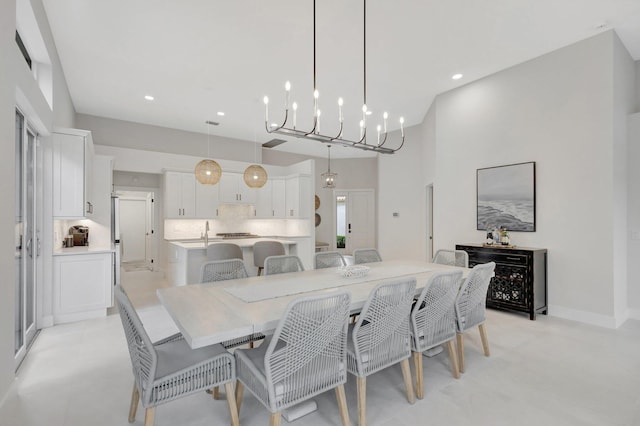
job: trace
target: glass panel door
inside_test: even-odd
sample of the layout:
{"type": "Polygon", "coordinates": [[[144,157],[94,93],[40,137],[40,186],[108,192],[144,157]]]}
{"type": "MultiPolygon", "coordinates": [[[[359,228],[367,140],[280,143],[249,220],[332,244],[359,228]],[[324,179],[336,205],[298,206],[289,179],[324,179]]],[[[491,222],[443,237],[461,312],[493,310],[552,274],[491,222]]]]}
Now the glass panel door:
{"type": "Polygon", "coordinates": [[[27,125],[24,115],[16,110],[15,183],[15,248],[15,351],[16,367],[20,364],[26,353],[28,347],[36,332],[36,271],[40,248],[39,234],[36,225],[37,199],[36,182],[37,138],[35,133],[27,125]]]}

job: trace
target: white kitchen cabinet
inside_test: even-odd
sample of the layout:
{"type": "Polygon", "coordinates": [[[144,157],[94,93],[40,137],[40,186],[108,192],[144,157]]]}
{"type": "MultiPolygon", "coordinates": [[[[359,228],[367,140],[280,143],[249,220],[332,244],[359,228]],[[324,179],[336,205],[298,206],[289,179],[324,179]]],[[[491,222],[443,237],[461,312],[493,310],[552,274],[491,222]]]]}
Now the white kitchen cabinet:
{"type": "Polygon", "coordinates": [[[272,195],[272,190],[273,184],[271,179],[269,179],[262,188],[258,190],[255,206],[254,214],[256,218],[274,218],[272,195]]]}
{"type": "Polygon", "coordinates": [[[75,321],[102,316],[106,316],[106,309],[111,306],[112,274],[112,259],[113,253],[108,252],[95,253],[64,255],[53,256],[53,294],[54,298],[53,313],[54,323],[59,323],[75,321]]]}
{"type": "Polygon", "coordinates": [[[245,204],[255,204],[257,199],[258,193],[260,189],[248,187],[245,183],[243,178],[243,174],[230,172],[223,172],[219,184],[219,199],[220,203],[245,204]]]}
{"type": "Polygon", "coordinates": [[[306,218],[310,217],[311,211],[311,181],[309,176],[296,176],[294,177],[288,177],[285,182],[285,186],[286,218],[306,218]]]}
{"type": "Polygon", "coordinates": [[[196,218],[196,182],[194,173],[171,172],[167,171],[164,176],[165,202],[165,218],[196,218]]]}
{"type": "Polygon", "coordinates": [[[92,180],[93,144],[91,132],[77,129],[62,129],[54,131],[52,139],[53,169],[53,216],[59,218],[85,218],[93,212],[92,193],[92,180]]]}
{"type": "Polygon", "coordinates": [[[280,178],[281,179],[272,179],[272,204],[273,216],[271,217],[278,218],[286,218],[286,184],[284,179],[280,178]]]}
{"type": "Polygon", "coordinates": [[[202,184],[196,181],[195,184],[195,217],[197,218],[206,219],[217,218],[219,214],[218,208],[219,206],[219,189],[218,184],[214,185],[208,185],[202,184]]]}

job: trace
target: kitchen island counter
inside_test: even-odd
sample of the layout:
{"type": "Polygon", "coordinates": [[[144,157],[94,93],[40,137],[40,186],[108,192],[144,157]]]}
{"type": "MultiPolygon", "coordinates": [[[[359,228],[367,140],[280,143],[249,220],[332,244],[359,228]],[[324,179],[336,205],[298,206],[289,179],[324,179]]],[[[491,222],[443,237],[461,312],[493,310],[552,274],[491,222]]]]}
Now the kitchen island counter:
{"type": "MultiPolygon", "coordinates": [[[[200,282],[200,268],[203,262],[207,261],[206,248],[203,241],[167,241],[168,249],[168,280],[172,286],[177,286],[196,283],[200,282]]],[[[229,239],[221,240],[217,238],[209,240],[209,245],[221,243],[229,243],[236,244],[242,248],[243,254],[243,259],[248,272],[252,276],[257,275],[257,269],[254,265],[253,254],[253,245],[259,241],[277,241],[285,245],[285,254],[296,254],[296,249],[297,241],[293,240],[260,237],[258,238],[251,238],[229,239]]]]}

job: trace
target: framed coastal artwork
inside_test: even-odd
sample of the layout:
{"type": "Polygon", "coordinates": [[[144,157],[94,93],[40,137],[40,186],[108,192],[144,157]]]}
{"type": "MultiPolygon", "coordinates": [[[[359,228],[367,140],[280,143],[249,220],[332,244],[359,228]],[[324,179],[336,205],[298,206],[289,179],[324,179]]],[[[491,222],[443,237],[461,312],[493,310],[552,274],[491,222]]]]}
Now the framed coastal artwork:
{"type": "Polygon", "coordinates": [[[485,230],[497,227],[503,227],[510,231],[535,232],[535,199],[535,161],[489,168],[477,169],[477,230],[485,230]]]}

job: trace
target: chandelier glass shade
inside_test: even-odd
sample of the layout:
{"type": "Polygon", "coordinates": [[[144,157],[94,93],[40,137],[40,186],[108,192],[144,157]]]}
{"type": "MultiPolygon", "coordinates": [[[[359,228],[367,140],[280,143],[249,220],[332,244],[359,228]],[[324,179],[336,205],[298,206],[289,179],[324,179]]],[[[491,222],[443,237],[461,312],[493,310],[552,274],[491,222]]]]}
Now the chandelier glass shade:
{"type": "Polygon", "coordinates": [[[363,89],[362,119],[359,123],[360,134],[359,139],[349,139],[344,136],[343,99],[338,98],[338,115],[339,129],[337,134],[329,135],[320,133],[320,120],[321,112],[319,108],[319,94],[316,83],[316,1],[313,0],[313,111],[313,128],[304,130],[297,128],[297,115],[298,103],[292,102],[290,115],[290,99],[291,85],[288,80],[285,84],[285,107],[284,118],[280,124],[269,122],[268,97],[264,96],[265,112],[265,128],[268,133],[274,133],[306,139],[335,144],[391,155],[403,147],[405,138],[404,129],[404,120],[401,116],[399,120],[400,125],[401,141],[397,147],[393,148],[385,145],[388,139],[387,122],[389,116],[387,112],[382,113],[383,124],[378,124],[376,128],[377,132],[377,138],[375,142],[367,140],[367,121],[368,113],[366,93],[366,0],[363,0],[364,6],[363,10],[364,30],[363,39],[364,43],[363,54],[363,89]]]}
{"type": "Polygon", "coordinates": [[[328,189],[333,189],[336,187],[336,183],[337,173],[331,172],[330,165],[330,151],[331,145],[328,145],[328,170],[321,174],[322,187],[328,189]]]}
{"type": "Polygon", "coordinates": [[[246,185],[252,188],[259,188],[263,187],[266,183],[268,179],[268,175],[265,169],[259,165],[255,164],[247,167],[244,173],[243,177],[246,185]]]}

